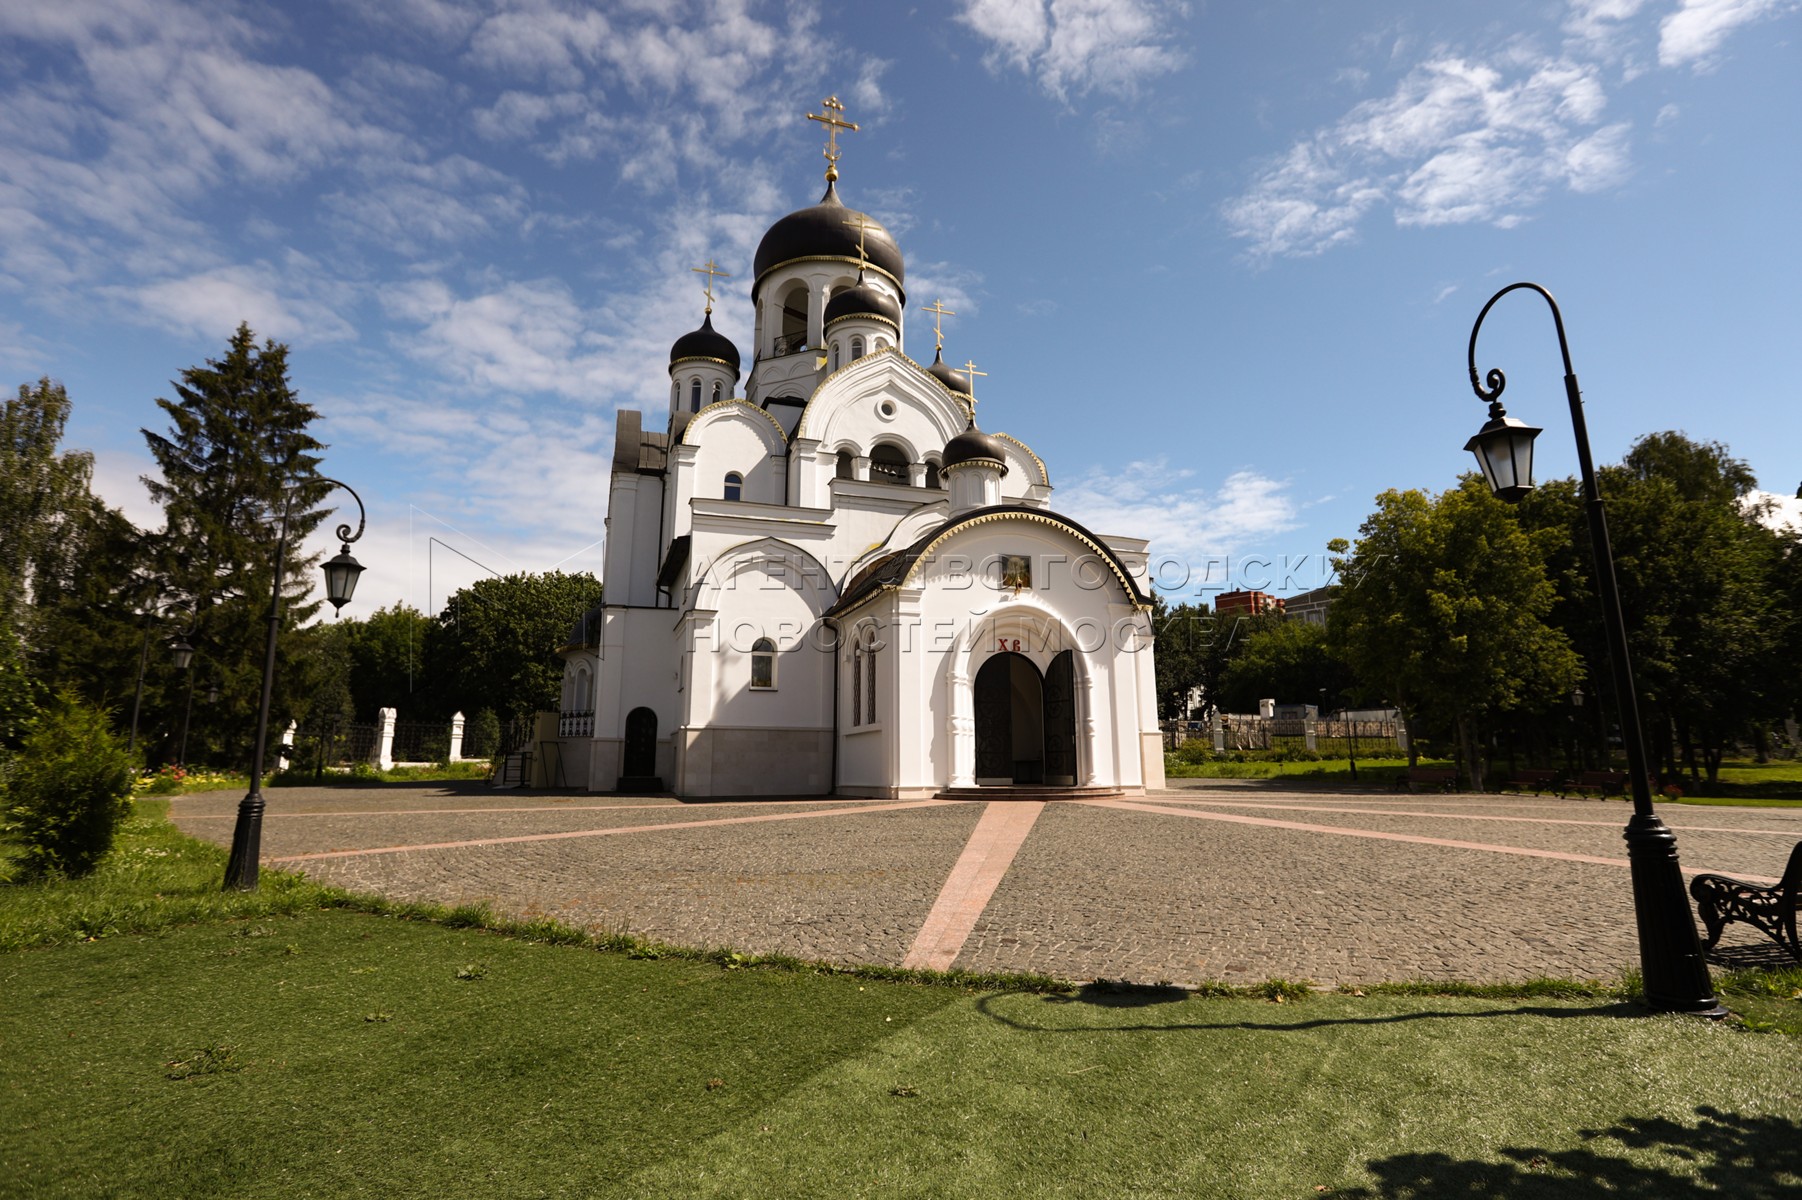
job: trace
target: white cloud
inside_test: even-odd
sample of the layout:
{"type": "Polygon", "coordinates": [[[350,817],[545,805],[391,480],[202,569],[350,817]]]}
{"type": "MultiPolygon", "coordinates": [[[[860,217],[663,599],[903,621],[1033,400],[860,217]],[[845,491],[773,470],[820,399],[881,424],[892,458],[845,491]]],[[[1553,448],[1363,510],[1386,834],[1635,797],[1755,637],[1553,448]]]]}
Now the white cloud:
{"type": "Polygon", "coordinates": [[[1794,9],[1793,0],[1682,0],[1678,10],[1661,21],[1658,56],[1660,65],[1668,67],[1691,65],[1701,69],[1710,65],[1728,36],[1739,27],[1794,9]]]}
{"type": "Polygon", "coordinates": [[[347,289],[308,275],[313,265],[299,255],[290,255],[280,267],[266,262],[233,265],[144,285],[100,287],[98,293],[125,304],[139,321],[180,333],[219,341],[244,321],[258,336],[302,344],[355,339],[355,330],[337,309],[349,298],[347,289]]]}
{"type": "Polygon", "coordinates": [[[1033,74],[1048,93],[1060,99],[1096,91],[1130,96],[1145,81],[1181,67],[1186,57],[1171,45],[1174,25],[1187,15],[1187,5],[1166,0],[965,0],[957,18],[991,44],[987,61],[992,69],[1005,67],[1033,74]]]}
{"type": "MultiPolygon", "coordinates": [[[[1201,585],[1209,563],[1224,557],[1256,551],[1274,556],[1280,549],[1271,539],[1299,526],[1299,505],[1289,493],[1289,484],[1247,468],[1234,472],[1215,489],[1198,482],[1193,470],[1174,467],[1165,458],[1131,463],[1118,470],[1093,469],[1057,490],[1056,506],[1100,534],[1128,532],[1151,541],[1151,561],[1181,564],[1191,588],[1201,585]]],[[[1173,584],[1168,568],[1154,573],[1161,584],[1173,584]]]]}
{"type": "Polygon", "coordinates": [[[1433,58],[1408,72],[1390,95],[1360,103],[1337,123],[1296,144],[1223,209],[1231,233],[1250,242],[1252,258],[1315,254],[1355,238],[1359,223],[1377,206],[1389,205],[1398,226],[1424,226],[1484,222],[1507,226],[1518,222],[1555,184],[1589,192],[1618,183],[1628,173],[1628,126],[1621,122],[1593,132],[1607,101],[1596,67],[1592,65],[1516,52],[1493,64],[1452,57],[1433,58]]]}

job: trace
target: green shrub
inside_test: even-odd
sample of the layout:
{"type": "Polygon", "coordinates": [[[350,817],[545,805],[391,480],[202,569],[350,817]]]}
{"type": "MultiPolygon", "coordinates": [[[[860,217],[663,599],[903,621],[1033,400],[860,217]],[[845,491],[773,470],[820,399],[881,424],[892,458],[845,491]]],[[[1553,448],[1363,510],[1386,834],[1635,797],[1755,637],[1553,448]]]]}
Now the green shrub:
{"type": "Polygon", "coordinates": [[[21,867],[28,877],[59,873],[73,877],[89,874],[111,847],[117,831],[129,813],[135,772],[133,758],[111,731],[109,715],[66,692],[58,696],[34,726],[6,779],[4,830],[22,845],[21,867]]]}
{"type": "Polygon", "coordinates": [[[1171,753],[1171,757],[1177,762],[1194,765],[1204,764],[1213,760],[1214,756],[1210,737],[1204,735],[1190,737],[1171,753]]]}

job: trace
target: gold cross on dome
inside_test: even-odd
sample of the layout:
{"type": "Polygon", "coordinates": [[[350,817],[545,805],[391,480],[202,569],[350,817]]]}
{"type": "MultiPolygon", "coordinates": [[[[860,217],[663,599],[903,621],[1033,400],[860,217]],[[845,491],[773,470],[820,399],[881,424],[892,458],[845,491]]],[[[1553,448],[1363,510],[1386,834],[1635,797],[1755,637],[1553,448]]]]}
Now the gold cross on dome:
{"type": "Polygon", "coordinates": [[[715,299],[712,288],[713,278],[731,278],[730,274],[719,270],[717,265],[711,258],[700,268],[690,268],[693,272],[702,274],[708,277],[704,291],[706,296],[706,313],[710,315],[712,306],[715,299]]]}
{"type": "Polygon", "coordinates": [[[857,229],[859,236],[858,244],[859,256],[859,266],[861,271],[867,266],[866,241],[867,230],[879,227],[863,214],[857,212],[852,219],[847,219],[841,223],[857,229]]]}
{"type": "Polygon", "coordinates": [[[935,336],[935,351],[942,351],[943,342],[942,325],[942,317],[946,315],[957,315],[954,311],[944,308],[941,299],[935,298],[934,304],[930,306],[921,306],[921,310],[935,314],[934,332],[935,336]]]}
{"type": "Polygon", "coordinates": [[[843,120],[844,107],[834,95],[823,101],[822,106],[825,111],[821,114],[807,114],[807,119],[820,122],[828,129],[828,143],[824,153],[829,165],[824,178],[830,183],[838,179],[837,162],[841,153],[836,142],[839,130],[858,131],[859,127],[856,123],[843,120]]]}
{"type": "Polygon", "coordinates": [[[963,370],[954,370],[954,373],[964,375],[968,378],[970,389],[969,399],[973,408],[975,403],[974,390],[974,379],[979,376],[987,376],[988,372],[977,370],[973,360],[967,360],[963,370]]]}

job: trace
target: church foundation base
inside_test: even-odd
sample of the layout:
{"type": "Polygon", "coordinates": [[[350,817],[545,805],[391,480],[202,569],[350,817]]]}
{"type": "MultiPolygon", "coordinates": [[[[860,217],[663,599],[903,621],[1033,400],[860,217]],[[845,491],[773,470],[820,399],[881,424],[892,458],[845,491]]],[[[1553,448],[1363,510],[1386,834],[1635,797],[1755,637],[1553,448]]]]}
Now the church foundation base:
{"type": "Polygon", "coordinates": [[[684,728],[677,731],[673,790],[681,797],[821,796],[830,794],[831,731],[716,726],[700,728],[684,728]]]}
{"type": "Polygon", "coordinates": [[[944,788],[936,793],[936,797],[946,799],[984,801],[1001,800],[1062,801],[1122,798],[1131,795],[1144,795],[1144,789],[1100,786],[1076,787],[1061,787],[1030,785],[996,785],[990,786],[944,788]]]}

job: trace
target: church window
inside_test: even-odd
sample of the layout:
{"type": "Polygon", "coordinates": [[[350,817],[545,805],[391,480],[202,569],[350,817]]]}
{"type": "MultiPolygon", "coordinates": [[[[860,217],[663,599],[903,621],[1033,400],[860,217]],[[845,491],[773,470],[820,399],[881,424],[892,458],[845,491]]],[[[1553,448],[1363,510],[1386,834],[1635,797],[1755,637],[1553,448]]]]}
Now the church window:
{"type": "Polygon", "coordinates": [[[924,486],[928,488],[937,489],[941,487],[942,483],[939,464],[929,460],[925,464],[925,475],[924,486]]]}
{"type": "Polygon", "coordinates": [[[722,397],[722,384],[716,380],[712,386],[710,402],[717,403],[721,401],[722,397]]]}
{"type": "Polygon", "coordinates": [[[865,639],[866,643],[864,681],[866,692],[864,710],[867,723],[873,723],[877,720],[876,690],[877,676],[877,640],[874,626],[866,627],[865,639]]]}
{"type": "Polygon", "coordinates": [[[701,406],[701,380],[697,377],[691,381],[690,398],[691,412],[698,412],[701,406]]]}
{"type": "Polygon", "coordinates": [[[831,370],[837,370],[840,365],[840,344],[836,342],[832,344],[831,353],[831,370]]]}
{"type": "Polygon", "coordinates": [[[849,480],[855,478],[854,455],[848,450],[842,450],[837,453],[836,460],[836,478],[849,480]]]}
{"type": "Polygon", "coordinates": [[[732,472],[725,475],[724,486],[724,500],[737,501],[742,498],[742,486],[743,482],[742,475],[736,472],[732,472]]]}
{"type": "Polygon", "coordinates": [[[853,359],[861,358],[864,354],[864,343],[862,337],[852,337],[850,344],[850,354],[853,359]]]}
{"type": "Polygon", "coordinates": [[[871,454],[870,477],[872,481],[906,485],[910,483],[909,460],[904,450],[891,444],[881,444],[874,448],[871,454]]]}
{"type": "Polygon", "coordinates": [[[780,333],[775,350],[777,356],[795,353],[806,347],[807,340],[808,309],[808,293],[805,285],[798,283],[784,295],[781,301],[780,333]]]}
{"type": "Polygon", "coordinates": [[[751,658],[751,687],[755,689],[775,689],[775,655],[776,647],[769,638],[760,638],[753,644],[751,658]]]}
{"type": "Polygon", "coordinates": [[[851,692],[853,706],[852,723],[854,727],[863,725],[862,691],[863,665],[864,652],[861,640],[853,646],[852,658],[853,664],[853,676],[851,692]]]}
{"type": "Polygon", "coordinates": [[[576,680],[576,704],[575,711],[579,713],[589,713],[593,710],[592,693],[592,680],[590,674],[584,669],[579,669],[576,680]]]}

